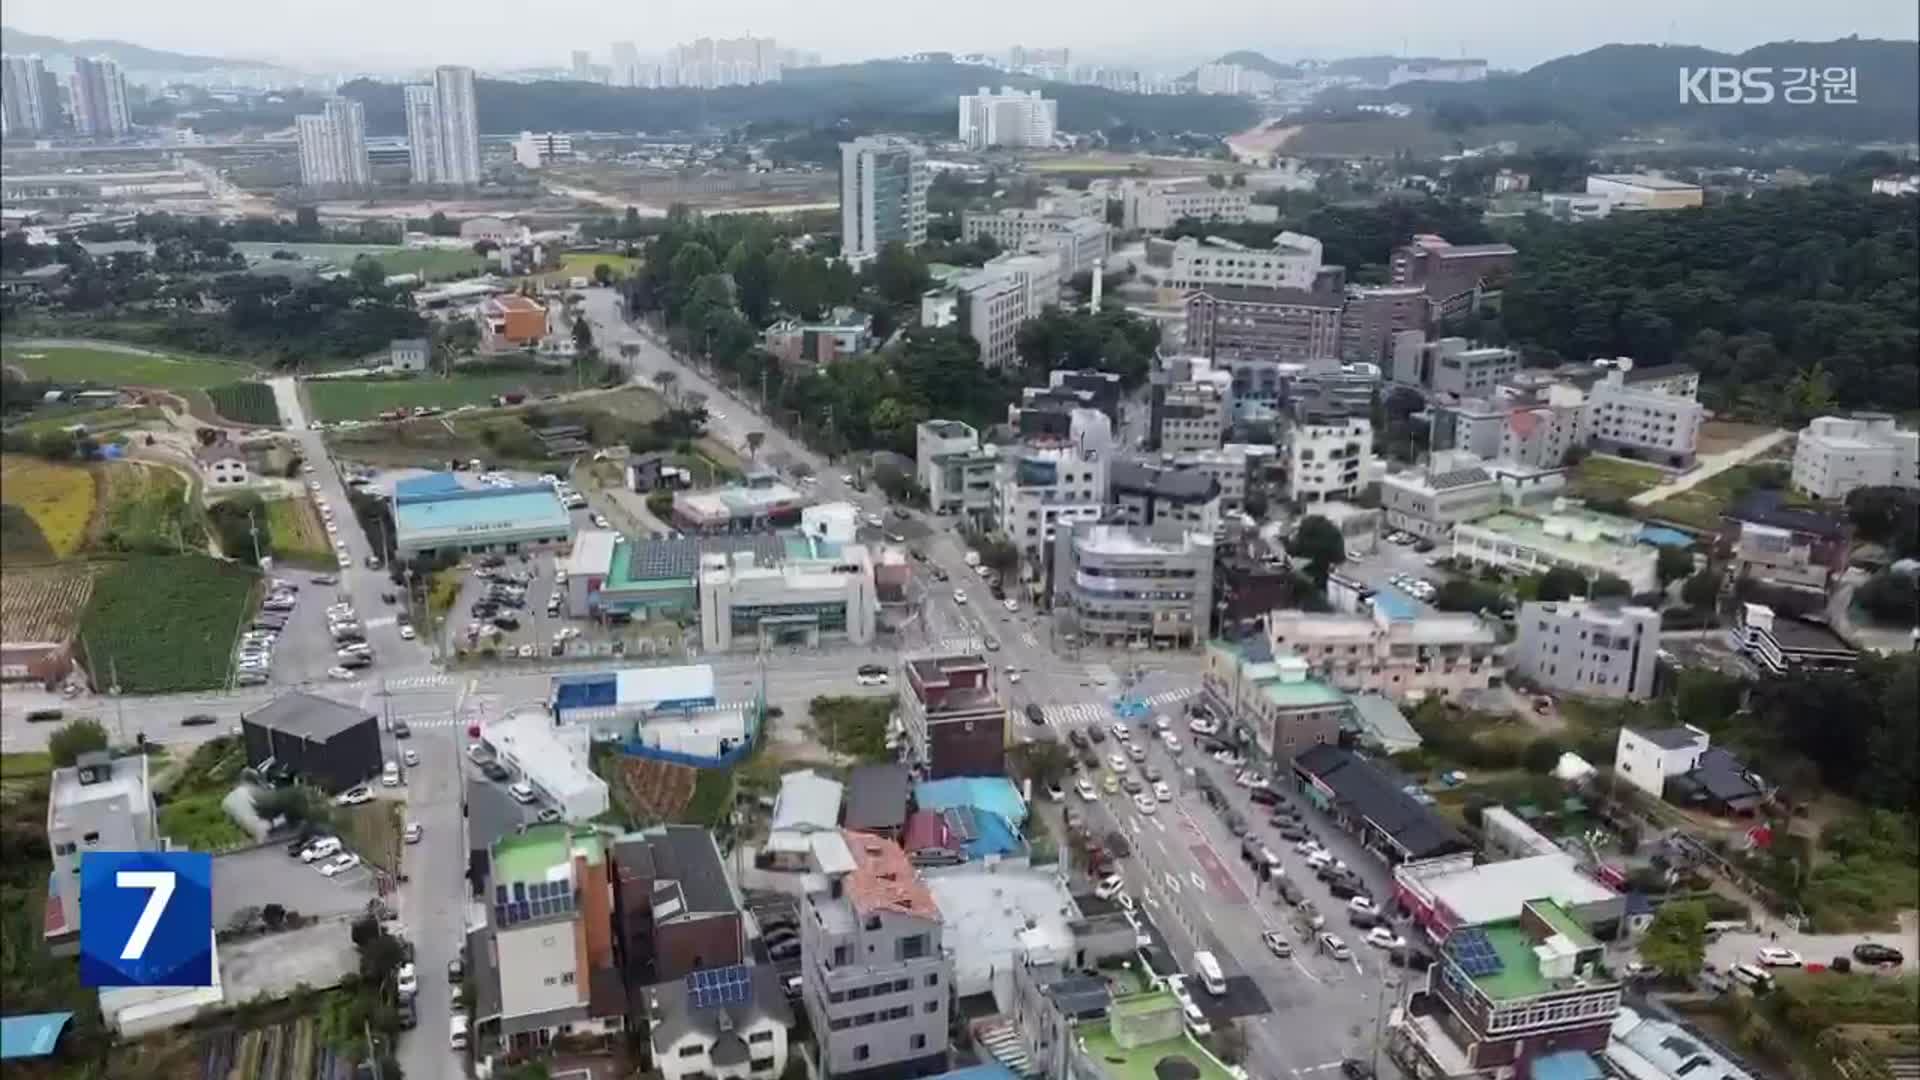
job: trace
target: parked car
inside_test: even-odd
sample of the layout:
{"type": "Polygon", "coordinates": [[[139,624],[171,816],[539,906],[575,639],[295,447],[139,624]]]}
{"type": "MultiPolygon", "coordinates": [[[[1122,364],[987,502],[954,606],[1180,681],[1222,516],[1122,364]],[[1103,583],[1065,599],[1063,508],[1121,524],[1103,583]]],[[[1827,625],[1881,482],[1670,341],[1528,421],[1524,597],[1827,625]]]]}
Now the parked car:
{"type": "Polygon", "coordinates": [[[1262,939],[1271,953],[1277,957],[1285,958],[1292,956],[1292,946],[1278,931],[1268,931],[1262,935],[1262,939]]]}
{"type": "Polygon", "coordinates": [[[481,771],[486,778],[495,782],[502,782],[511,778],[511,772],[496,761],[489,760],[480,766],[481,771]]]}
{"type": "Polygon", "coordinates": [[[372,789],[365,785],[359,785],[335,797],[336,805],[347,806],[358,805],[370,802],[373,798],[372,789]]]}
{"type": "Polygon", "coordinates": [[[1864,942],[1853,947],[1851,951],[1853,959],[1861,963],[1876,966],[1897,966],[1903,963],[1904,957],[1900,950],[1883,944],[1872,942],[1864,942]]]}
{"type": "Polygon", "coordinates": [[[349,853],[344,853],[337,856],[332,860],[320,865],[319,870],[322,875],[328,877],[333,877],[357,867],[361,864],[361,858],[357,854],[349,853]]]}

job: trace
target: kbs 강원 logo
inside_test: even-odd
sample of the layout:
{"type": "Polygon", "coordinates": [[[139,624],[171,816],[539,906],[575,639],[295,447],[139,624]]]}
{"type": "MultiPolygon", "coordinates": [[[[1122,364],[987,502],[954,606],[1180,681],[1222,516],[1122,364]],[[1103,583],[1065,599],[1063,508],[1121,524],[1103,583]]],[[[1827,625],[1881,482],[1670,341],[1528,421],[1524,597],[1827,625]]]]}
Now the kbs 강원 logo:
{"type": "Polygon", "coordinates": [[[1682,104],[1761,105],[1780,100],[1792,105],[1858,103],[1857,71],[1853,68],[1782,68],[1762,67],[1740,68],[1725,67],[1687,68],[1679,68],[1679,99],[1682,104]]]}
{"type": "Polygon", "coordinates": [[[201,852],[112,852],[84,854],[80,870],[81,936],[80,974],[84,986],[95,987],[136,986],[211,986],[212,978],[211,856],[201,852]]]}

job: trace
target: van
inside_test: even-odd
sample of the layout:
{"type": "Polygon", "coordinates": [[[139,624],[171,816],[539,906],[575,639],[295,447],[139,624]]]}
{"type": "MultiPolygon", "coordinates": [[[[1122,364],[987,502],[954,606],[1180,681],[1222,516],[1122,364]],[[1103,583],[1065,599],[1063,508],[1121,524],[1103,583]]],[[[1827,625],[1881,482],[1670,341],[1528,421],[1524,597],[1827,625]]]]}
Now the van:
{"type": "Polygon", "coordinates": [[[1733,980],[1747,987],[1756,993],[1763,993],[1772,990],[1774,980],[1770,974],[1756,966],[1743,962],[1732,966],[1730,973],[1733,980]]]}
{"type": "Polygon", "coordinates": [[[1194,953],[1194,962],[1203,985],[1212,995],[1221,996],[1226,995],[1227,987],[1222,970],[1216,958],[1211,952],[1202,950],[1194,953]]]}
{"type": "Polygon", "coordinates": [[[531,804],[536,798],[534,790],[529,783],[522,781],[510,786],[509,793],[514,800],[523,804],[531,804]]]}
{"type": "Polygon", "coordinates": [[[455,1013],[450,1017],[449,1026],[449,1048],[457,1051],[466,1049],[468,1045],[468,1017],[462,1013],[455,1013]]]}
{"type": "Polygon", "coordinates": [[[397,762],[389,760],[384,763],[381,779],[382,785],[388,787],[397,787],[401,781],[397,762]]]}

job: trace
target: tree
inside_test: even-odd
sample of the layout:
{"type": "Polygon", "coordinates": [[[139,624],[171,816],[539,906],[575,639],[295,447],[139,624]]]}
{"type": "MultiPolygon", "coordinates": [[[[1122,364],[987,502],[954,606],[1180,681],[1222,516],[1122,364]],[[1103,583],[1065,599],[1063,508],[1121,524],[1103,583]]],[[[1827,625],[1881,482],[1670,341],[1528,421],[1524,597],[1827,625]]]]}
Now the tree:
{"type": "Polygon", "coordinates": [[[883,246],[868,268],[868,278],[879,295],[886,303],[896,307],[902,307],[915,303],[931,283],[924,261],[914,252],[898,242],[890,242],[883,246]]]}
{"type": "Polygon", "coordinates": [[[1009,541],[1000,537],[985,537],[976,542],[975,548],[980,554],[982,563],[992,569],[1003,579],[1018,568],[1020,558],[1018,549],[1009,541]]]}
{"type": "Polygon", "coordinates": [[[572,327],[572,339],[578,356],[585,358],[591,356],[594,350],[594,337],[591,325],[588,319],[581,317],[574,320],[572,327]]]}
{"type": "Polygon", "coordinates": [[[667,521],[671,519],[674,502],[673,492],[665,490],[658,490],[648,494],[646,498],[646,505],[649,512],[662,521],[667,521]]]}
{"type": "Polygon", "coordinates": [[[1534,599],[1543,602],[1556,602],[1587,595],[1588,589],[1587,579],[1577,571],[1564,567],[1554,567],[1539,577],[1534,599]]]}
{"type": "Polygon", "coordinates": [[[1059,786],[1072,768],[1071,752],[1059,741],[1051,739],[1037,739],[1033,741],[1019,744],[1009,751],[1009,765],[1015,775],[1032,780],[1036,789],[1059,786]]]}
{"type": "Polygon", "coordinates": [[[106,750],[110,746],[107,730],[96,720],[89,718],[80,718],[67,723],[49,737],[48,750],[53,766],[66,767],[72,766],[81,754],[106,750]]]}
{"type": "Polygon", "coordinates": [[[221,551],[229,558],[249,563],[255,560],[256,547],[261,556],[272,550],[272,537],[264,502],[257,494],[240,493],[207,507],[208,520],[221,551]]]}
{"type": "Polygon", "coordinates": [[[1720,586],[1719,573],[1711,565],[1688,578],[1682,589],[1682,599],[1689,606],[1701,611],[1712,611],[1717,608],[1720,586]]]}
{"type": "Polygon", "coordinates": [[[614,273],[610,265],[603,263],[598,263],[593,267],[592,278],[596,285],[603,287],[611,285],[614,279],[614,273]]]}
{"type": "Polygon", "coordinates": [[[1698,975],[1705,959],[1707,908],[1702,901],[1666,903],[1657,911],[1639,948],[1641,959],[1668,976],[1690,979],[1698,975]]]}
{"type": "Polygon", "coordinates": [[[675,391],[678,381],[678,376],[676,372],[670,369],[662,368],[654,372],[651,377],[661,394],[668,402],[670,406],[678,400],[675,391]]]}
{"type": "Polygon", "coordinates": [[[766,440],[766,433],[762,431],[749,431],[744,438],[751,459],[756,462],[759,449],[763,446],[766,440]]]}
{"type": "Polygon", "coordinates": [[[1595,599],[1615,597],[1629,597],[1632,593],[1631,585],[1620,577],[1610,574],[1602,574],[1594,581],[1589,595],[1595,599]]]}
{"type": "Polygon", "coordinates": [[[1345,557],[1344,538],[1337,526],[1324,516],[1311,515],[1303,520],[1287,544],[1288,551],[1293,557],[1307,562],[1310,576],[1317,587],[1324,587],[1328,575],[1345,557]]]}
{"type": "Polygon", "coordinates": [[[333,822],[333,805],[323,792],[303,784],[257,790],[252,800],[255,812],[264,820],[270,822],[284,817],[289,824],[302,825],[314,830],[326,828],[333,822]]]}
{"type": "Polygon", "coordinates": [[[1687,577],[1694,572],[1694,559],[1690,550],[1683,547],[1669,546],[1659,548],[1657,558],[1657,576],[1663,588],[1673,582],[1687,577]]]}
{"type": "Polygon", "coordinates": [[[1891,626],[1920,626],[1920,577],[1888,571],[1878,572],[1855,589],[1854,600],[1875,622],[1891,626]]]}
{"type": "Polygon", "coordinates": [[[1891,557],[1896,558],[1920,556],[1920,493],[1905,489],[1890,487],[1863,487],[1850,492],[1846,498],[1847,513],[1860,538],[1886,546],[1891,557]]]}

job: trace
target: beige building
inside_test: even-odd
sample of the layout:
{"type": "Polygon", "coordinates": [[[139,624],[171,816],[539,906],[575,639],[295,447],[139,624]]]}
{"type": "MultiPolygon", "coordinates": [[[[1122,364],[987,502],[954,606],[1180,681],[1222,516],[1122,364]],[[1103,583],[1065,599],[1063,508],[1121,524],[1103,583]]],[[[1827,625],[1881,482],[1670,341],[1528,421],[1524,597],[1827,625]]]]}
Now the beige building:
{"type": "Polygon", "coordinates": [[[1127,182],[1121,187],[1122,229],[1160,233],[1186,217],[1202,221],[1221,221],[1234,224],[1277,220],[1277,207],[1254,203],[1248,188],[1216,188],[1202,181],[1168,181],[1136,180],[1127,182]]]}
{"type": "Polygon", "coordinates": [[[1449,537],[1455,524],[1490,515],[1498,510],[1503,500],[1499,481],[1471,456],[1440,453],[1432,468],[1391,474],[1381,479],[1380,502],[1387,528],[1404,531],[1425,539],[1443,541],[1449,537]]]}
{"type": "Polygon", "coordinates": [[[1586,191],[1588,195],[1604,197],[1618,209],[1667,210],[1701,207],[1703,203],[1703,190],[1699,185],[1646,174],[1594,174],[1587,178],[1586,191]]]}
{"type": "Polygon", "coordinates": [[[1436,695],[1450,699],[1469,691],[1485,690],[1503,671],[1492,627],[1476,616],[1465,614],[1429,614],[1410,619],[1393,619],[1377,609],[1372,614],[1324,614],[1279,609],[1268,616],[1268,636],[1276,656],[1294,654],[1307,662],[1309,672],[1317,679],[1347,692],[1371,691],[1396,700],[1436,695]]]}

